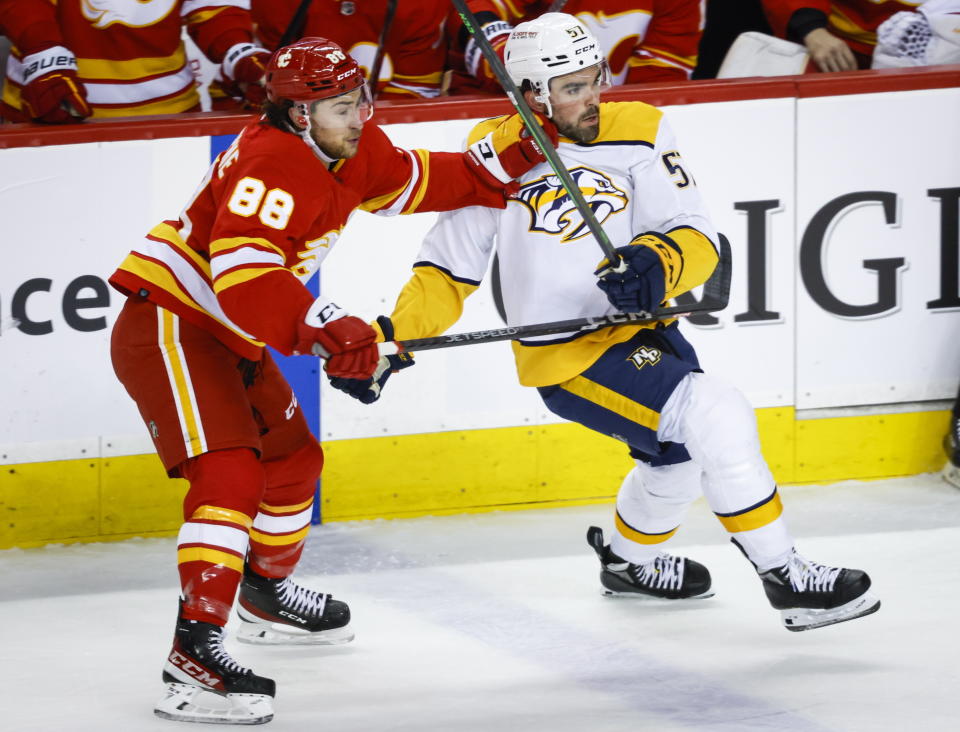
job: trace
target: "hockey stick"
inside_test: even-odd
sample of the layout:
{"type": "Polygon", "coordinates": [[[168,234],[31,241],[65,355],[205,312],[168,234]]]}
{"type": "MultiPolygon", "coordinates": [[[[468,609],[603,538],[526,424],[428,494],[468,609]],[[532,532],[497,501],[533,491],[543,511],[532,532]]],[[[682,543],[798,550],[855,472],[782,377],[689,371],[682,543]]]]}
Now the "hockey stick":
{"type": "Polygon", "coordinates": [[[313,0],[301,0],[301,1],[280,39],[276,50],[285,46],[300,38],[306,19],[306,15],[313,0]]]}
{"type": "Polygon", "coordinates": [[[724,310],[728,303],[732,268],[730,243],[723,234],[719,234],[720,249],[718,263],[714,271],[704,285],[702,298],[699,304],[691,306],[678,305],[659,309],[653,312],[624,313],[521,326],[510,326],[494,329],[391,342],[379,344],[382,355],[406,351],[412,352],[507,340],[513,340],[569,332],[584,332],[609,327],[633,323],[650,323],[690,315],[724,310]]]}
{"type": "Polygon", "coordinates": [[[379,37],[377,49],[372,67],[370,71],[369,81],[372,85],[371,92],[372,97],[375,101],[378,92],[379,77],[385,52],[385,46],[392,24],[397,5],[398,0],[388,0],[384,21],[379,37]]]}
{"type": "Polygon", "coordinates": [[[584,198],[580,189],[573,180],[550,140],[537,121],[532,111],[521,93],[507,73],[503,63],[484,35],[472,11],[468,8],[465,0],[451,0],[463,23],[481,50],[491,69],[522,119],[527,129],[545,156],[550,166],[559,179],[611,265],[620,262],[614,271],[623,271],[626,265],[615,250],[607,235],[584,198]]]}

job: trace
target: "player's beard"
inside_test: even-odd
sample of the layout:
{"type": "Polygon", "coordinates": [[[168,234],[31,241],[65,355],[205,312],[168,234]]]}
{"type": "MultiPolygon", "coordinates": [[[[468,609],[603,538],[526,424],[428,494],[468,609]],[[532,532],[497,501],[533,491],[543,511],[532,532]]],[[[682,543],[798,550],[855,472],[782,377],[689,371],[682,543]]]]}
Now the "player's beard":
{"type": "Polygon", "coordinates": [[[567,122],[553,118],[558,130],[561,135],[577,142],[585,143],[594,140],[599,134],[599,107],[595,104],[586,110],[573,122],[567,122]],[[598,120],[590,125],[584,126],[583,121],[593,116],[598,120]]]}
{"type": "Polygon", "coordinates": [[[348,159],[353,157],[357,152],[361,130],[351,130],[335,135],[315,135],[313,138],[324,154],[334,159],[348,159]]]}

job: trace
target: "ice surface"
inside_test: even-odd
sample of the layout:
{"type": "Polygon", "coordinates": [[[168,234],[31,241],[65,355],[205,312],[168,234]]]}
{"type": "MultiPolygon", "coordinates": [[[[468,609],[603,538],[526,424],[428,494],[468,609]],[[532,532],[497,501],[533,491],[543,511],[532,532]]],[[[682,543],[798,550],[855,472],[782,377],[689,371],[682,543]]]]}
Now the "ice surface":
{"type": "MultiPolygon", "coordinates": [[[[960,674],[955,616],[960,588],[960,493],[934,476],[782,489],[788,522],[803,553],[817,561],[867,569],[883,605],[877,615],[806,633],[788,633],[766,601],[758,580],[701,499],[670,545],[710,567],[717,595],[706,600],[673,603],[601,597],[597,563],[584,538],[588,525],[612,526],[612,505],[386,521],[353,522],[314,527],[297,578],[350,602],[357,640],[334,648],[264,648],[226,642],[237,660],[278,681],[274,730],[513,732],[741,730],[797,731],[954,730],[960,674]]],[[[0,697],[5,701],[2,728],[22,732],[203,729],[154,718],[151,707],[161,693],[160,669],[171,639],[176,603],[175,542],[173,538],[0,551],[0,697]]]]}

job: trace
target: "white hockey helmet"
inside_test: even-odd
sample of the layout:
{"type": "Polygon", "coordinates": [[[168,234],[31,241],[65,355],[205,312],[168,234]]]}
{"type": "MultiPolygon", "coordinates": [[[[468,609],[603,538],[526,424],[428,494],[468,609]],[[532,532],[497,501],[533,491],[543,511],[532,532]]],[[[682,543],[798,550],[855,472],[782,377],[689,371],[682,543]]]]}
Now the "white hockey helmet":
{"type": "Polygon", "coordinates": [[[565,13],[547,12],[533,20],[521,23],[514,27],[505,46],[505,66],[509,75],[518,88],[522,88],[523,82],[528,81],[535,94],[536,100],[546,106],[547,117],[552,116],[553,111],[549,91],[549,81],[554,78],[600,64],[600,80],[601,90],[611,87],[611,79],[608,67],[598,40],[577,17],[565,13]]]}

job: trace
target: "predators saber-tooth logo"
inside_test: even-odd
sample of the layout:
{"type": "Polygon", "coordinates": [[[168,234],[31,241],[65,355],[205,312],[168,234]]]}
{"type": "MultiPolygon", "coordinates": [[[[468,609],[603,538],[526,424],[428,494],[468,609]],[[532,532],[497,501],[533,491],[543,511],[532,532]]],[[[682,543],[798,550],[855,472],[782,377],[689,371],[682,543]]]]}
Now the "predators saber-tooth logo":
{"type": "MultiPolygon", "coordinates": [[[[589,234],[589,229],[557,175],[549,174],[523,185],[516,198],[527,207],[531,216],[530,230],[563,235],[561,241],[568,242],[581,238],[589,234]]],[[[581,191],[585,200],[599,222],[603,223],[610,216],[625,209],[628,201],[626,193],[618,187],[603,173],[584,166],[579,166],[569,170],[570,176],[581,191]]]]}

